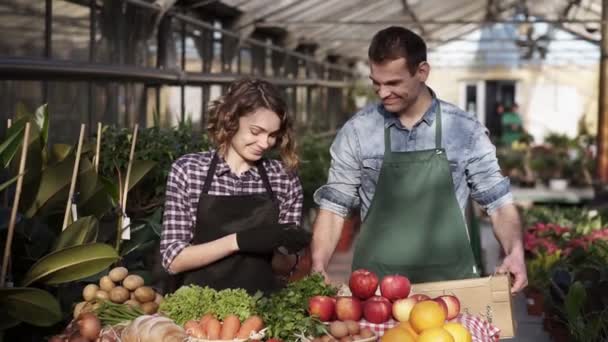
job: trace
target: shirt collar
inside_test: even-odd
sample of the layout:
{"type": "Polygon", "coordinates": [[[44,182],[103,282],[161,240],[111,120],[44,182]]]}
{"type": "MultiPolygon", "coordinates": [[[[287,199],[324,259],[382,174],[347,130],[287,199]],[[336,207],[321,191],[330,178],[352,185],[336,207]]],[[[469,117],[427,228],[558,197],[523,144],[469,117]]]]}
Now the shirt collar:
{"type": "MultiPolygon", "coordinates": [[[[229,173],[232,171],[224,159],[221,155],[218,155],[219,157],[215,173],[216,176],[222,176],[227,173],[229,173]]],[[[258,177],[259,177],[259,172],[257,168],[258,167],[252,167],[245,172],[240,176],[248,175],[252,175],[254,179],[258,177]]]]}
{"type": "MultiPolygon", "coordinates": [[[[432,126],[436,116],[436,111],[439,110],[439,101],[436,96],[435,92],[429,87],[426,88],[430,91],[432,97],[432,101],[430,106],[427,110],[423,116],[420,121],[426,123],[429,127],[432,126]]],[[[387,128],[394,125],[400,128],[404,128],[401,122],[395,114],[386,110],[382,104],[383,103],[378,103],[378,111],[384,116],[385,128],[387,128]]],[[[417,122],[415,126],[419,124],[417,122]]]]}

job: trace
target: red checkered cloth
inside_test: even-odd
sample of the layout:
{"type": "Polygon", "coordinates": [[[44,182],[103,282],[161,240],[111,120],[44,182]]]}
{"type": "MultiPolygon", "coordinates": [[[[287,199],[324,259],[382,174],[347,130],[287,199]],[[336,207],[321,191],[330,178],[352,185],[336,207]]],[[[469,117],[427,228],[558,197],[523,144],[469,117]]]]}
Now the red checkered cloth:
{"type": "MultiPolygon", "coordinates": [[[[471,333],[473,342],[498,342],[500,330],[499,329],[480,317],[463,313],[451,321],[460,323],[471,333]]],[[[380,324],[374,324],[362,319],[359,323],[361,327],[367,327],[373,330],[379,337],[383,335],[385,331],[397,325],[397,321],[391,319],[390,321],[380,324]]]]}

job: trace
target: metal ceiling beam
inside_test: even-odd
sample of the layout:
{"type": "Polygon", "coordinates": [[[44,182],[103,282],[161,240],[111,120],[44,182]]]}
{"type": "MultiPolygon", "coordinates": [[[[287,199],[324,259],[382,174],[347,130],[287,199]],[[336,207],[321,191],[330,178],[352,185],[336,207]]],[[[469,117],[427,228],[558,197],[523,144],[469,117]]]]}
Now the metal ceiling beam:
{"type": "MultiPolygon", "coordinates": [[[[234,29],[236,30],[241,30],[245,28],[256,24],[260,22],[264,22],[266,19],[297,6],[310,1],[311,0],[294,0],[286,5],[282,6],[263,15],[259,17],[255,17],[254,19],[244,23],[239,26],[234,29]]],[[[317,5],[316,3],[311,6],[317,5]]],[[[317,2],[320,0],[316,0],[317,2]]]]}
{"type": "Polygon", "coordinates": [[[425,35],[425,29],[423,25],[421,23],[417,16],[411,8],[408,3],[408,0],[401,0],[403,7],[403,11],[405,14],[410,16],[413,21],[414,21],[416,26],[419,30],[420,34],[424,39],[425,35]]]}
{"type": "MultiPolygon", "coordinates": [[[[483,20],[471,20],[463,19],[441,20],[423,20],[419,22],[425,25],[452,25],[479,24],[479,25],[500,23],[517,24],[529,23],[527,24],[542,23],[554,24],[565,23],[576,24],[599,23],[608,23],[599,19],[546,19],[538,18],[534,20],[505,19],[483,20]]],[[[297,20],[292,21],[273,21],[267,22],[267,24],[282,25],[307,26],[340,25],[360,26],[369,25],[385,26],[388,25],[413,25],[418,22],[411,20],[407,21],[401,20],[381,20],[377,21],[359,20],[346,20],[348,21],[336,20],[302,21],[297,20]]]]}
{"type": "Polygon", "coordinates": [[[215,2],[220,1],[218,0],[201,0],[203,1],[199,1],[192,5],[188,6],[187,7],[191,9],[194,9],[206,6],[215,2]]]}

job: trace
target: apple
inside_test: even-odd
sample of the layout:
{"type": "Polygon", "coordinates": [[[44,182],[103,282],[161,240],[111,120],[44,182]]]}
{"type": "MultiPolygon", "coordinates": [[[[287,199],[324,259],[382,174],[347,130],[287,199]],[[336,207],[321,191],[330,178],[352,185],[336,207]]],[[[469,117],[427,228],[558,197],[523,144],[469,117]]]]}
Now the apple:
{"type": "Polygon", "coordinates": [[[458,298],[454,295],[443,295],[436,298],[444,302],[447,308],[446,320],[450,320],[456,318],[460,312],[460,302],[458,298]]]}
{"type": "Polygon", "coordinates": [[[423,294],[414,294],[410,296],[410,298],[414,298],[418,301],[428,300],[432,299],[427,295],[423,294]]]}
{"type": "Polygon", "coordinates": [[[443,300],[438,297],[437,297],[430,300],[437,302],[443,310],[447,318],[448,313],[448,309],[447,305],[443,300]]]}
{"type": "Polygon", "coordinates": [[[309,299],[308,311],[311,316],[317,316],[320,320],[325,322],[332,320],[335,313],[336,307],[336,303],[334,299],[330,297],[326,296],[314,296],[309,299]]]}
{"type": "Polygon", "coordinates": [[[379,280],[376,274],[372,272],[365,269],[359,269],[352,272],[349,281],[349,287],[351,291],[352,295],[362,300],[367,299],[375,295],[378,286],[379,280]]]}
{"type": "Polygon", "coordinates": [[[409,297],[407,298],[399,299],[395,301],[392,305],[392,312],[394,319],[400,322],[404,322],[409,320],[410,313],[413,307],[418,301],[415,297],[409,297]]]}
{"type": "Polygon", "coordinates": [[[345,321],[349,320],[358,321],[362,318],[362,305],[361,301],[357,298],[348,296],[343,297],[339,297],[336,301],[335,310],[337,319],[341,321],[345,321]]]}
{"type": "Polygon", "coordinates": [[[365,301],[363,308],[363,315],[367,321],[378,324],[386,322],[390,319],[392,312],[392,306],[391,302],[387,299],[383,297],[379,296],[374,296],[365,301]]]}
{"type": "Polygon", "coordinates": [[[408,278],[404,276],[400,275],[388,275],[383,278],[380,284],[380,288],[382,296],[388,299],[392,302],[398,299],[407,298],[410,292],[411,288],[411,284],[408,278]]]}

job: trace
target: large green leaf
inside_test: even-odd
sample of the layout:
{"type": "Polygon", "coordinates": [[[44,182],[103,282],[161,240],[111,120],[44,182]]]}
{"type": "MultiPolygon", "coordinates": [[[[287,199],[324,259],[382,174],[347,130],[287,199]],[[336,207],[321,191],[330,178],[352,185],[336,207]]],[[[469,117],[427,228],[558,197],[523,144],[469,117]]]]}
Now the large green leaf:
{"type": "Polygon", "coordinates": [[[87,157],[82,156],[80,162],[79,168],[78,183],[78,202],[85,202],[92,196],[93,196],[97,188],[98,176],[94,169],[93,165],[87,157]]]}
{"type": "Polygon", "coordinates": [[[569,290],[565,299],[565,311],[569,321],[575,322],[577,319],[581,318],[583,305],[585,304],[586,298],[586,292],[584,287],[581,282],[577,281],[570,286],[569,290]]]}
{"type": "Polygon", "coordinates": [[[23,285],[26,286],[36,282],[42,282],[50,285],[63,283],[78,280],[95,274],[106,268],[120,258],[114,248],[106,244],[98,243],[93,244],[75,246],[51,253],[45,256],[32,266],[26,275],[24,276],[23,285]]]}
{"type": "Polygon", "coordinates": [[[95,242],[98,234],[98,228],[99,222],[94,216],[87,216],[86,217],[82,217],[70,225],[60,234],[53,247],[53,251],[56,251],[71,247],[95,242]]]}
{"type": "Polygon", "coordinates": [[[67,144],[54,144],[51,148],[51,156],[50,160],[55,162],[59,162],[63,160],[69,155],[73,148],[71,145],[67,144]]]}
{"type": "Polygon", "coordinates": [[[74,157],[70,156],[62,161],[44,170],[42,174],[40,184],[34,201],[26,212],[26,217],[33,217],[38,211],[42,207],[56,194],[65,188],[69,186],[71,179],[71,173],[74,163],[74,157]]]}
{"type": "Polygon", "coordinates": [[[5,288],[0,290],[0,303],[3,311],[14,320],[26,322],[33,325],[40,326],[50,326],[58,322],[62,319],[62,315],[59,302],[49,293],[40,289],[34,288],[5,288]]]}
{"type": "MultiPolygon", "coordinates": [[[[134,160],[133,162],[131,171],[129,179],[129,190],[131,190],[137,183],[143,179],[146,174],[151,171],[156,164],[156,161],[146,160],[134,160]]],[[[123,175],[126,174],[126,170],[125,170],[123,175]]],[[[123,178],[124,180],[124,175],[123,178]]]]}
{"type": "Polygon", "coordinates": [[[82,198],[79,198],[78,210],[80,215],[92,215],[98,217],[100,217],[105,214],[112,209],[113,205],[112,199],[106,189],[102,184],[101,180],[102,176],[97,179],[100,180],[97,184],[95,189],[92,195],[86,200],[82,201],[82,198]]]}
{"type": "Polygon", "coordinates": [[[7,131],[6,135],[7,139],[5,141],[2,146],[2,163],[4,168],[8,167],[19,149],[22,143],[24,130],[27,120],[26,116],[15,121],[7,131]],[[7,143],[7,141],[11,141],[7,143]]]}
{"type": "Polygon", "coordinates": [[[130,228],[132,237],[130,240],[124,241],[121,245],[121,250],[120,254],[123,257],[131,253],[136,250],[142,250],[148,248],[158,240],[158,238],[154,232],[151,227],[146,224],[141,224],[130,228]]]}

